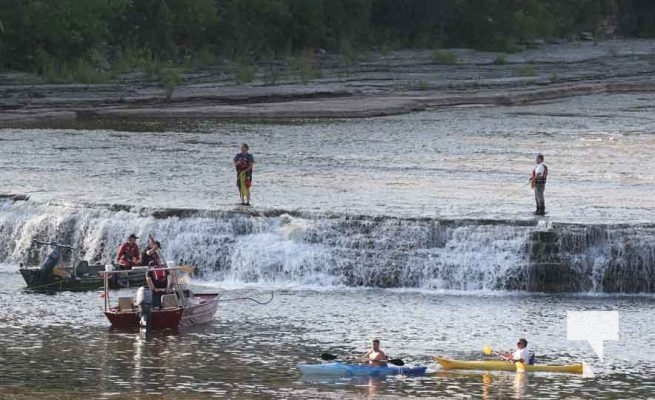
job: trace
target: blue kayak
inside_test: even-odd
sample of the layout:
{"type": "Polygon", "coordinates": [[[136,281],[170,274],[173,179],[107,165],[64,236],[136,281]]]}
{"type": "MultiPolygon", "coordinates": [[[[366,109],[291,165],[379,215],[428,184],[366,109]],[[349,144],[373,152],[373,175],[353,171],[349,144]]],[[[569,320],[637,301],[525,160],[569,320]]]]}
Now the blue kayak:
{"type": "Polygon", "coordinates": [[[298,367],[304,375],[340,376],[341,377],[366,376],[372,376],[376,377],[393,375],[416,376],[420,376],[424,375],[427,368],[426,366],[405,366],[401,367],[392,365],[382,366],[374,366],[362,364],[346,364],[339,362],[332,363],[312,364],[299,364],[298,367]]]}

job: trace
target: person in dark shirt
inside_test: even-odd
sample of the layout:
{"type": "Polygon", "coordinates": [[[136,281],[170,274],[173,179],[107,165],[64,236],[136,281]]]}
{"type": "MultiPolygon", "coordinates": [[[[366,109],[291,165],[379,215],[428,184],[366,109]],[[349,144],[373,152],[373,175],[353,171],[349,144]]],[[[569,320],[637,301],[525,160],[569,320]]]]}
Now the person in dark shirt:
{"type": "Polygon", "coordinates": [[[142,265],[151,267],[156,266],[163,266],[164,264],[159,253],[161,246],[160,241],[151,240],[149,246],[142,252],[141,257],[141,261],[142,265]]]}
{"type": "Polygon", "coordinates": [[[250,206],[250,189],[252,182],[252,174],[254,163],[254,157],[249,152],[249,146],[243,142],[240,153],[236,154],[233,161],[237,174],[237,185],[239,192],[241,203],[243,205],[250,206]]]}

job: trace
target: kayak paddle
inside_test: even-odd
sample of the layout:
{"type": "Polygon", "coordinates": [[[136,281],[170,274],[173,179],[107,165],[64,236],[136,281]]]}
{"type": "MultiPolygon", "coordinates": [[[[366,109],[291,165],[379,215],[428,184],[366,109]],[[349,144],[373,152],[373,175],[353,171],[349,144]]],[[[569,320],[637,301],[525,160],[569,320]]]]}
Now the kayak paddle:
{"type": "MultiPolygon", "coordinates": [[[[327,361],[331,361],[341,358],[339,357],[329,353],[322,353],[320,357],[322,360],[327,361]]],[[[403,360],[401,359],[389,359],[385,360],[380,360],[396,366],[404,366],[405,364],[403,360]]]]}

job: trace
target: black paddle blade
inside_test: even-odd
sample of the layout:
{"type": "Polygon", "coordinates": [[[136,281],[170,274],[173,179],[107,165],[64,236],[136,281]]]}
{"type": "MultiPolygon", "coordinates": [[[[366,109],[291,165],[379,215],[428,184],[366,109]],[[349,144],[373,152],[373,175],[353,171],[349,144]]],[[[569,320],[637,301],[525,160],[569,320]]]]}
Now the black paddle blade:
{"type": "Polygon", "coordinates": [[[337,359],[338,357],[329,353],[322,353],[320,357],[322,360],[329,361],[337,359]]]}
{"type": "Polygon", "coordinates": [[[387,360],[387,363],[397,366],[404,366],[405,364],[403,360],[401,359],[391,359],[387,360]]]}

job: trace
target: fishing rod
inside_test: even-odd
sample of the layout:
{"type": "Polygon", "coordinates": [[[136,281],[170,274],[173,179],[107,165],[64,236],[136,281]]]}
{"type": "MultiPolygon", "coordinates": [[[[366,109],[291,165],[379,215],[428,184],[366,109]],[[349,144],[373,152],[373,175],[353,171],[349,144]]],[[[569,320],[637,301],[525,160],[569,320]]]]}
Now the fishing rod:
{"type": "Polygon", "coordinates": [[[260,305],[266,305],[270,303],[271,303],[274,298],[275,294],[275,291],[271,291],[271,298],[266,301],[262,301],[255,299],[251,297],[239,297],[227,299],[220,299],[217,301],[231,301],[248,300],[252,301],[260,305]]]}
{"type": "Polygon", "coordinates": [[[56,247],[69,249],[72,250],[77,251],[78,249],[69,245],[65,245],[53,242],[49,242],[41,240],[36,239],[32,239],[31,241],[38,244],[44,245],[48,245],[56,247]]]}

